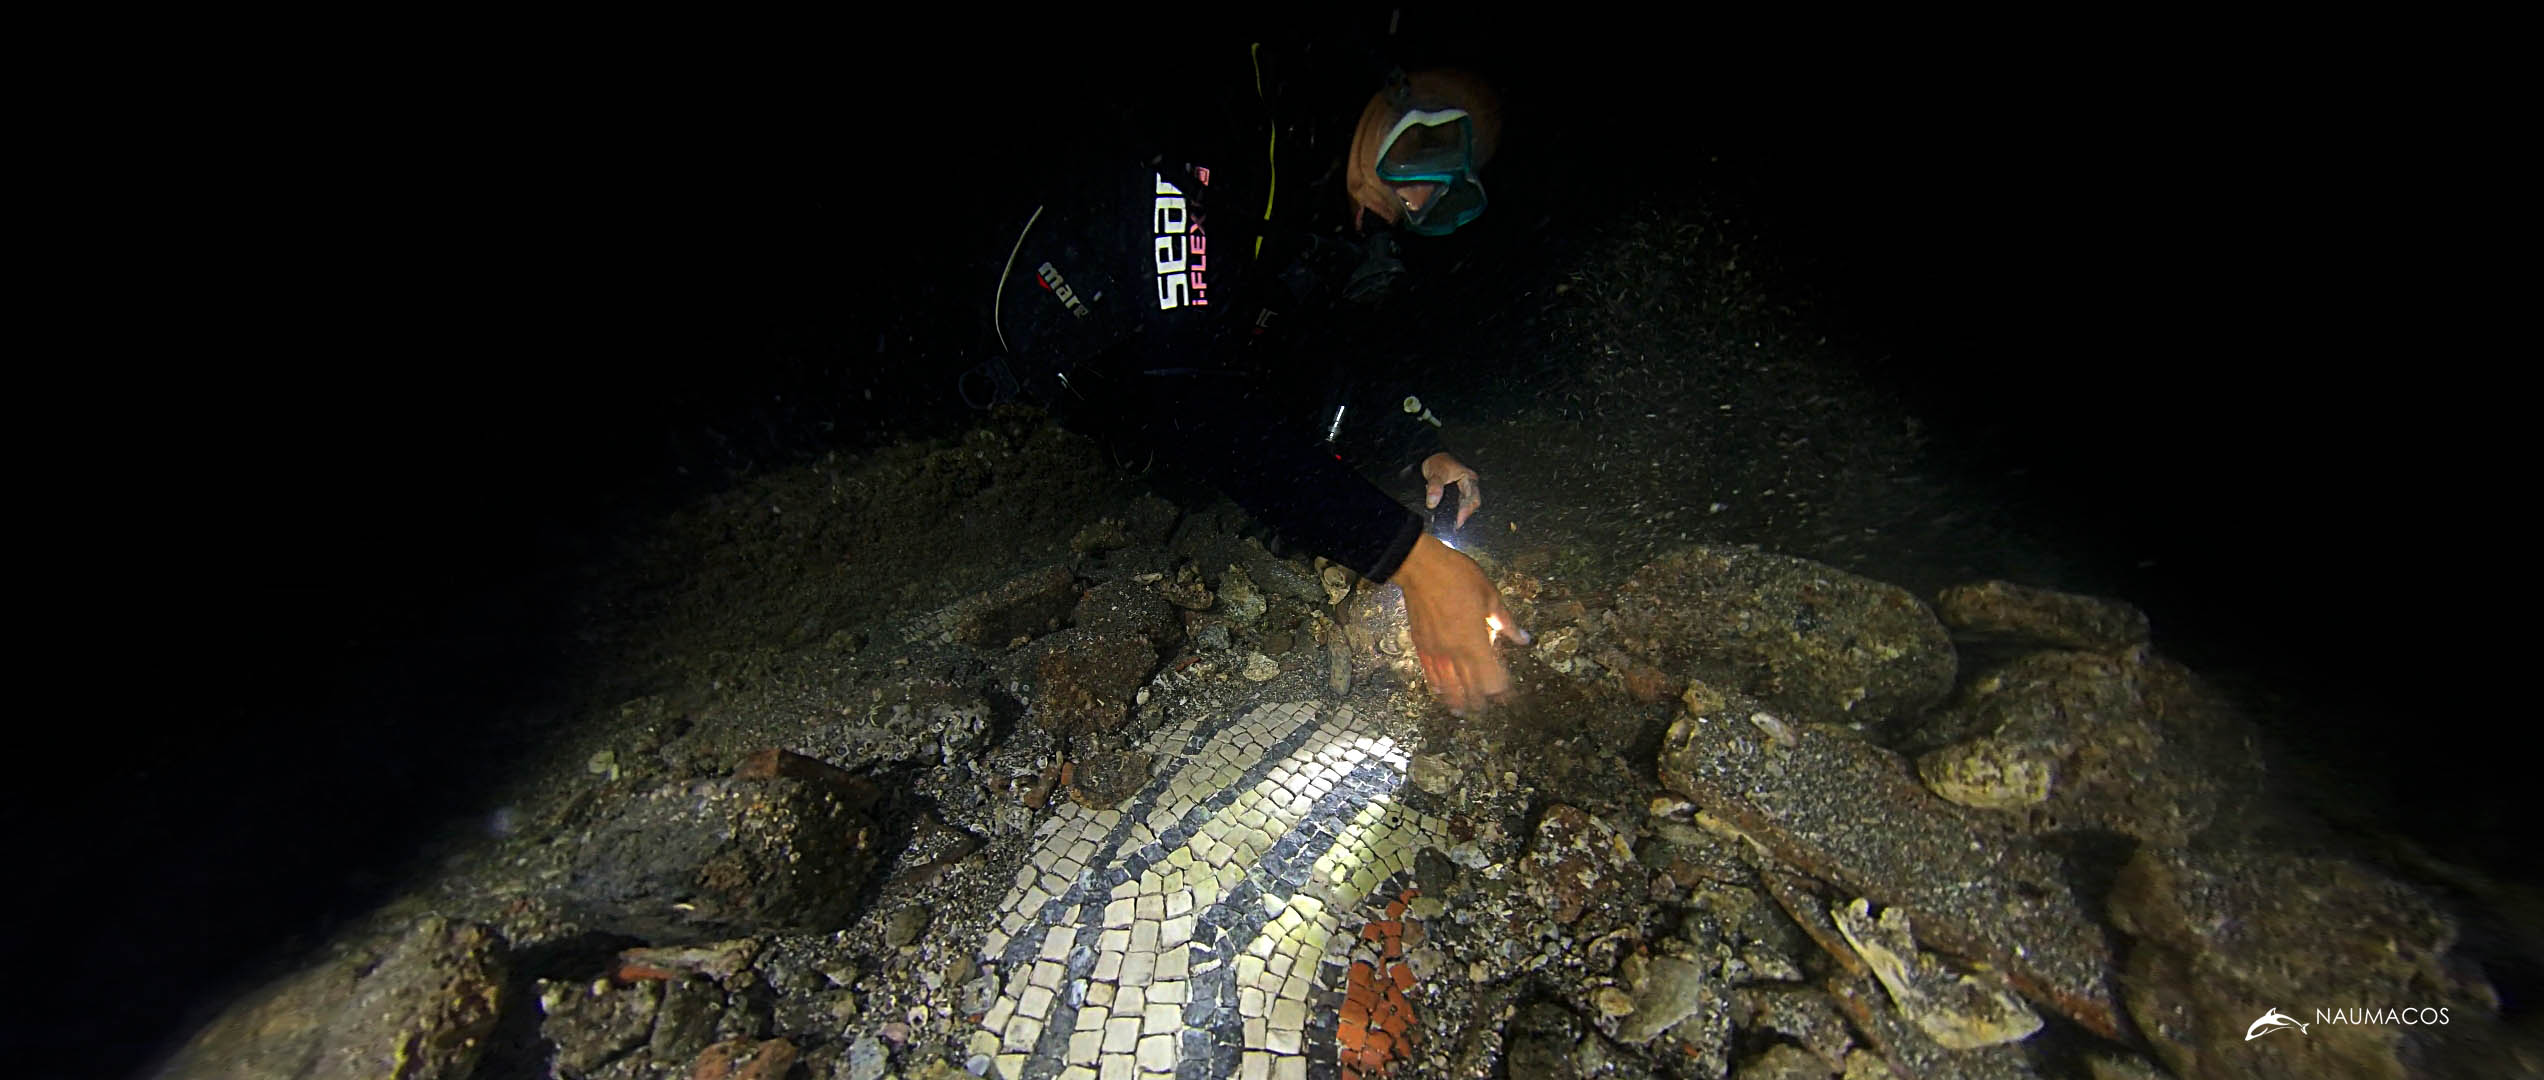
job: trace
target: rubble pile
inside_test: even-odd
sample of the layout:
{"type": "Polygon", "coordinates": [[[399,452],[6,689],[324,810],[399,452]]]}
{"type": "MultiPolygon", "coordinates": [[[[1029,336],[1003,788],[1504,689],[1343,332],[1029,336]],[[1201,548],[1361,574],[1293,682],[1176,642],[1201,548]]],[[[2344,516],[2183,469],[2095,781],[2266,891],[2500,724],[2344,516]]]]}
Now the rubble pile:
{"type": "MultiPolygon", "coordinates": [[[[2055,1077],[2418,1076],[2517,1051],[2449,895],[2341,845],[2266,801],[2267,756],[2236,706],[2152,647],[2145,617],[2120,603],[1984,581],[1935,599],[1799,558],[1699,544],[1662,554],[1610,592],[1576,587],[1542,548],[1486,565],[1538,645],[1509,653],[1522,692],[1508,708],[1452,724],[1424,694],[1392,590],[1321,562],[1276,557],[1224,512],[1182,514],[1154,496],[1094,507],[1054,558],[934,605],[714,653],[703,677],[610,703],[586,746],[495,835],[335,946],[337,955],[242,1002],[168,1066],[168,1076],[466,1075],[843,1080],[1479,1077],[2055,1077]],[[2387,1003],[2449,1010],[2444,1026],[2299,1011],[2387,1003]],[[2285,1010],[2312,1030],[2246,1037],[2268,1010],[2285,1010]]],[[[965,493],[988,482],[951,457],[920,478],[965,493]]]]}

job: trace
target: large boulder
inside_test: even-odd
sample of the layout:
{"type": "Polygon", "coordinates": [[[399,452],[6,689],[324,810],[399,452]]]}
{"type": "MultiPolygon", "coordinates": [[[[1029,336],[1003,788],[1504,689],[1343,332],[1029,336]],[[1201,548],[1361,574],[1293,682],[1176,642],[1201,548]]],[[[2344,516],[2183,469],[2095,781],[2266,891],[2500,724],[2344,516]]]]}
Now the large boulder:
{"type": "Polygon", "coordinates": [[[2455,921],[2419,890],[2356,861],[2257,848],[2200,852],[2143,848],[2122,871],[2109,898],[2112,921],[2135,938],[2124,983],[2129,1014],[2166,1065],[2185,1080],[2263,1075],[2381,1078],[2447,1074],[2437,1064],[2485,1036],[2496,1023],[2497,998],[2477,972],[2450,960],[2458,932],[2455,921]],[[2296,1031],[2262,1031],[2256,1022],[2274,1012],[2306,1026],[2296,1031]]]}
{"type": "Polygon", "coordinates": [[[419,1080],[464,1080],[473,1074],[503,1009],[507,969],[506,943],[491,928],[429,915],[401,932],[354,945],[335,960],[285,978],[238,1002],[194,1037],[157,1073],[164,1080],[327,1080],[389,1076],[419,1080]]]}
{"type": "Polygon", "coordinates": [[[2152,630],[2145,613],[2122,601],[2052,591],[1998,580],[1946,588],[1938,595],[1934,609],[1940,621],[1961,639],[1979,642],[2104,651],[2123,649],[2148,642],[2152,630]]]}
{"type": "Polygon", "coordinates": [[[1828,723],[1877,723],[1914,714],[1942,699],[1952,686],[1957,664],[1949,636],[1925,605],[1905,590],[1806,560],[1742,549],[1701,546],[1666,555],[1640,569],[1622,585],[1608,626],[1620,649],[1664,672],[1747,693],[1791,716],[1828,723]]]}
{"type": "Polygon", "coordinates": [[[1699,686],[1687,694],[1692,711],[1669,728],[1658,763],[1661,781],[1793,868],[1885,907],[1898,906],[1916,921],[1918,942],[1944,953],[1998,970],[2026,997],[2111,1038],[2121,1032],[2120,1007],[2108,981],[2114,960],[2104,930],[2079,898],[2061,858],[1986,815],[1945,802],[1918,784],[1901,757],[1837,725],[1786,722],[1754,698],[1699,686]]]}
{"type": "Polygon", "coordinates": [[[2264,774],[2256,730],[2230,703],[2204,686],[2189,670],[2140,646],[2119,653],[2053,652],[2025,656],[1970,683],[1950,708],[1935,716],[1928,730],[1952,741],[1917,757],[1918,773],[1935,793],[1961,805],[1996,811],[2027,831],[2049,833],[2104,829],[2163,846],[2183,845],[2215,825],[2239,827],[2247,822],[2264,774]]]}
{"type": "Polygon", "coordinates": [[[568,904],[588,925],[661,944],[697,942],[772,932],[825,932],[844,927],[877,862],[879,835],[870,813],[877,794],[861,780],[817,760],[774,750],[754,754],[729,778],[673,784],[627,795],[604,808],[579,839],[564,894],[568,904]]]}

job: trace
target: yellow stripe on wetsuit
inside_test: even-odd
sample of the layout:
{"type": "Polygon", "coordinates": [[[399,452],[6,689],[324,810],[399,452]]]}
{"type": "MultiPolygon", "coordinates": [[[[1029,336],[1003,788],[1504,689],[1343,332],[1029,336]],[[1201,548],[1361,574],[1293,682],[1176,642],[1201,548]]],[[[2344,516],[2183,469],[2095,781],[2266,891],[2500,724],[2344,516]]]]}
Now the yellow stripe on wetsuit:
{"type": "MultiPolygon", "coordinates": [[[[1267,141],[1267,164],[1270,175],[1263,218],[1267,226],[1272,217],[1277,189],[1277,121],[1270,116],[1270,107],[1262,86],[1259,59],[1260,43],[1252,43],[1249,50],[1258,97],[1266,105],[1269,134],[1267,141]]],[[[1258,230],[1253,247],[1253,257],[1258,259],[1266,230],[1258,230]]]]}

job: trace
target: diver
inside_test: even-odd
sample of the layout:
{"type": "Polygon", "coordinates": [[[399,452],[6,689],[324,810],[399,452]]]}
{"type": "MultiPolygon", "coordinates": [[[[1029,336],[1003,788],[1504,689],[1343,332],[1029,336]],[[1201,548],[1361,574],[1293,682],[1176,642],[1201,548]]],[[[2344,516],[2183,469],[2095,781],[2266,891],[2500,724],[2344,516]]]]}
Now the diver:
{"type": "Polygon", "coordinates": [[[1494,648],[1497,637],[1530,641],[1478,564],[1434,535],[1427,521],[1355,471],[1352,462],[1420,472],[1429,508],[1456,490],[1453,532],[1482,505],[1478,476],[1442,442],[1437,418],[1364,353],[1387,317],[1384,302],[1405,270],[1398,246],[1469,227],[1488,206],[1480,171],[1500,139],[1500,103],[1482,79],[1458,70],[1367,70],[1382,87],[1369,99],[1301,107],[1259,46],[1233,58],[1253,75],[1250,88],[1160,127],[1180,143],[1133,131],[1121,153],[1099,156],[1069,185],[1016,212],[1021,225],[1000,274],[992,319],[1000,355],[979,372],[996,398],[1023,397],[1045,405],[1066,425],[1130,442],[1211,482],[1284,542],[1401,589],[1421,670],[1435,697],[1460,716],[1508,693],[1512,679],[1494,648]]]}

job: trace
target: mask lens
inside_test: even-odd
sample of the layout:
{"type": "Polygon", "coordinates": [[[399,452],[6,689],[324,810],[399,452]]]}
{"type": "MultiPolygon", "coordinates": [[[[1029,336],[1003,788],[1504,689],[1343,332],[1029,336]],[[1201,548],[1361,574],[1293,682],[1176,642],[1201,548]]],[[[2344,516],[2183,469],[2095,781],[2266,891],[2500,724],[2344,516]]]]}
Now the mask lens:
{"type": "Polygon", "coordinates": [[[1415,234],[1437,236],[1455,230],[1482,212],[1486,201],[1472,161],[1472,123],[1462,109],[1408,112],[1396,124],[1382,144],[1375,167],[1380,178],[1389,183],[1405,211],[1406,224],[1415,234]]]}
{"type": "Polygon", "coordinates": [[[1460,179],[1446,184],[1426,185],[1421,205],[1417,206],[1406,196],[1408,185],[1397,186],[1398,196],[1407,206],[1406,227],[1417,235],[1432,236],[1446,235],[1480,215],[1488,203],[1481,183],[1470,179],[1460,179]]]}
{"type": "Polygon", "coordinates": [[[1452,122],[1434,125],[1416,125],[1404,129],[1382,154],[1380,164],[1382,174],[1410,177],[1456,170],[1464,167],[1467,159],[1466,121],[1462,118],[1452,122]]]}
{"type": "Polygon", "coordinates": [[[1381,176],[1390,180],[1419,179],[1471,169],[1471,123],[1463,111],[1458,110],[1408,112],[1394,126],[1382,144],[1376,165],[1381,176]]]}

